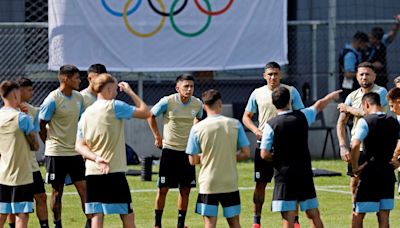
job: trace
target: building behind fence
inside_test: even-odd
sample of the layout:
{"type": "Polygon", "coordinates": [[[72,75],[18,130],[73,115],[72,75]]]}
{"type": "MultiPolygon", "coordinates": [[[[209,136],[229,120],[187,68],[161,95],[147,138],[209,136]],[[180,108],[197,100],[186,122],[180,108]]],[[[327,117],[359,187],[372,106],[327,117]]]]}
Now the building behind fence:
{"type": "MultiPolygon", "coordinates": [[[[337,61],[338,53],[345,43],[349,43],[353,34],[359,30],[368,33],[373,26],[382,26],[386,32],[390,29],[394,22],[393,16],[400,13],[400,1],[388,0],[351,0],[288,0],[288,54],[289,64],[283,67],[284,71],[284,82],[296,86],[304,99],[313,100],[338,87],[338,78],[337,61]]],[[[33,105],[39,105],[50,91],[58,87],[56,72],[47,70],[48,54],[47,0],[0,0],[0,80],[11,79],[21,75],[31,78],[34,82],[35,94],[33,105]]],[[[244,105],[253,89],[265,84],[262,75],[263,69],[238,70],[207,72],[191,72],[197,77],[195,95],[199,96],[205,89],[216,88],[222,92],[224,102],[236,105],[244,105]]],[[[129,81],[132,86],[143,98],[148,104],[153,105],[163,96],[174,92],[174,78],[182,72],[112,72],[118,79],[129,81]]],[[[387,87],[392,87],[391,79],[400,74],[400,33],[388,48],[388,70],[390,82],[387,87]]],[[[82,79],[82,88],[87,87],[87,81],[82,79]]],[[[118,98],[129,99],[121,93],[118,98]]]]}

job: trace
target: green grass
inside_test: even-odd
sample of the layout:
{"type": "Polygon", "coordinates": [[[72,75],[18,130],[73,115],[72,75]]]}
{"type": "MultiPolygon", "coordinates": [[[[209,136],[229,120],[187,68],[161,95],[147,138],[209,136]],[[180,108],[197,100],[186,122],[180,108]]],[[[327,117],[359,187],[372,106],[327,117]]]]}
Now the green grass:
{"type": "MultiPolygon", "coordinates": [[[[326,227],[350,227],[352,207],[351,202],[351,197],[348,186],[349,178],[345,175],[346,165],[342,161],[336,160],[322,160],[320,161],[313,161],[313,167],[341,172],[343,175],[339,177],[318,177],[314,179],[317,191],[322,219],[326,227]]],[[[154,223],[154,216],[153,207],[156,194],[156,175],[153,175],[153,182],[142,182],[139,176],[127,176],[131,191],[140,190],[148,190],[141,192],[133,192],[132,195],[137,227],[152,227],[154,223]]],[[[64,192],[69,193],[63,196],[63,206],[62,219],[64,227],[84,227],[85,219],[80,206],[80,201],[73,186],[66,186],[64,192]]],[[[163,225],[165,228],[176,227],[177,217],[177,191],[171,191],[168,195],[163,217],[163,225]]],[[[273,183],[268,186],[266,194],[266,198],[262,215],[262,227],[281,227],[281,218],[279,213],[272,213],[270,209],[272,192],[271,187],[273,183]]],[[[253,190],[248,188],[240,191],[242,204],[242,211],[240,218],[242,227],[251,227],[253,217],[252,208],[252,198],[253,190]]],[[[238,165],[240,187],[254,187],[254,183],[252,179],[253,171],[253,163],[247,162],[238,165]]],[[[194,207],[198,191],[194,189],[190,197],[189,207],[186,222],[189,228],[199,227],[203,227],[202,217],[194,213],[194,207]]],[[[105,227],[121,227],[119,216],[115,215],[109,215],[105,217],[105,227]]],[[[396,201],[395,209],[391,214],[390,220],[392,227],[399,227],[400,223],[400,211],[396,201]]],[[[364,223],[364,227],[377,227],[377,223],[375,214],[368,214],[365,219],[364,223]]],[[[37,227],[38,221],[35,214],[30,215],[29,227],[37,227]]],[[[218,220],[219,227],[228,227],[225,220],[222,215],[220,207],[219,222],[218,220]]],[[[304,227],[310,227],[304,213],[300,213],[300,221],[304,227]]],[[[47,193],[50,193],[50,187],[46,186],[47,193]]],[[[159,171],[157,166],[153,166],[153,170],[159,171]]],[[[140,169],[138,166],[129,168],[140,169]]],[[[50,222],[52,221],[50,212],[50,222]]]]}

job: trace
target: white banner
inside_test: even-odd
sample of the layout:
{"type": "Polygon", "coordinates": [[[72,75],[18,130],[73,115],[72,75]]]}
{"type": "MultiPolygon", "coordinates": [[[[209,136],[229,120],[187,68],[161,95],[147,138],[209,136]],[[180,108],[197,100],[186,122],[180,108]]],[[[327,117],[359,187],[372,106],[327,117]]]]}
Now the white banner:
{"type": "Polygon", "coordinates": [[[261,68],[269,61],[275,61],[282,64],[287,63],[287,0],[49,0],[49,69],[57,71],[62,64],[73,64],[82,70],[86,70],[91,64],[102,63],[111,71],[134,71],[138,72],[157,71],[192,71],[261,68]]]}

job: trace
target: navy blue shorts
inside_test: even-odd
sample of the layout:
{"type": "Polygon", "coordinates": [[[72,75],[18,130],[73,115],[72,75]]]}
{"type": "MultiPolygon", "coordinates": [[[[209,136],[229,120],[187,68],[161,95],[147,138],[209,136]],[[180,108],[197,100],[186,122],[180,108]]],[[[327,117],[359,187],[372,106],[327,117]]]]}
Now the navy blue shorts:
{"type": "Polygon", "coordinates": [[[258,145],[255,151],[254,164],[254,178],[255,182],[268,183],[270,183],[273,177],[274,173],[274,171],[272,162],[262,159],[260,155],[261,150],[259,149],[259,145],[258,145]]]}
{"type": "Polygon", "coordinates": [[[241,211],[241,206],[239,190],[234,192],[227,193],[209,194],[198,194],[195,212],[203,216],[214,217],[218,217],[218,208],[220,202],[223,210],[224,217],[229,218],[239,215],[241,211]]]}
{"type": "Polygon", "coordinates": [[[195,166],[192,166],[189,162],[188,154],[183,151],[178,151],[164,148],[162,151],[162,154],[160,162],[158,182],[158,188],[165,187],[173,188],[190,187],[196,187],[196,183],[195,166]]]}
{"type": "Polygon", "coordinates": [[[45,156],[46,170],[46,176],[45,180],[47,184],[53,183],[64,184],[68,174],[72,182],[82,181],[85,180],[85,163],[83,158],[80,154],[75,156],[45,156]]]}

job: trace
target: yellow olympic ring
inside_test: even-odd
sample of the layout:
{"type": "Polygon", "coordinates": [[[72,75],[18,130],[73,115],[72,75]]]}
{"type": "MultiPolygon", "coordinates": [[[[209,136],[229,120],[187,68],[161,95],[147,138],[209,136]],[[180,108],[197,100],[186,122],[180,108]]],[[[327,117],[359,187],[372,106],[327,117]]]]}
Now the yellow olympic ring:
{"type": "MultiPolygon", "coordinates": [[[[123,17],[124,23],[129,32],[136,36],[143,38],[148,38],[153,36],[159,32],[165,24],[166,19],[165,15],[164,17],[163,15],[159,25],[156,28],[156,29],[148,33],[140,33],[137,31],[133,29],[128,20],[127,15],[127,14],[129,7],[133,1],[134,0],[128,0],[125,5],[124,8],[123,13],[123,17]]],[[[158,4],[159,3],[162,12],[166,12],[165,5],[164,5],[162,0],[157,0],[158,4]]]]}

